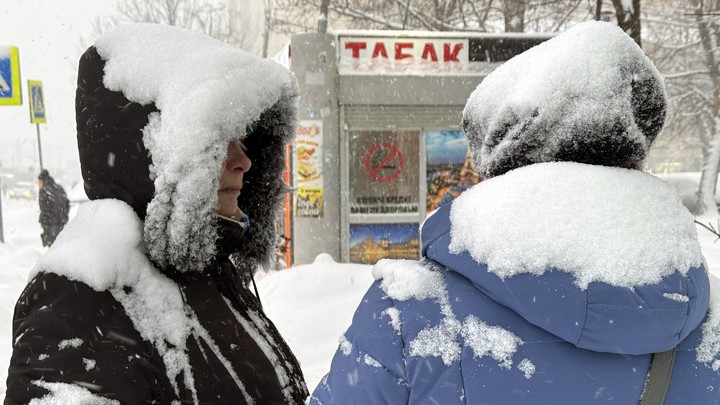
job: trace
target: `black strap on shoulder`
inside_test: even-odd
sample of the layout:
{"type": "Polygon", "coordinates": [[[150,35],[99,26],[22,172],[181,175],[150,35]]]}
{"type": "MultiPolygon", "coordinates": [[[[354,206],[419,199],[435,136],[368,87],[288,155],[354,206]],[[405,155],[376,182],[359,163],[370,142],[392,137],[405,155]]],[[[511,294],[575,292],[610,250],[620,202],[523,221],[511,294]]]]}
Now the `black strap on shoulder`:
{"type": "Polygon", "coordinates": [[[676,347],[665,352],[657,353],[653,353],[648,375],[642,395],[639,404],[642,405],[660,405],[664,404],[665,399],[673,370],[676,352],[676,347]]]}

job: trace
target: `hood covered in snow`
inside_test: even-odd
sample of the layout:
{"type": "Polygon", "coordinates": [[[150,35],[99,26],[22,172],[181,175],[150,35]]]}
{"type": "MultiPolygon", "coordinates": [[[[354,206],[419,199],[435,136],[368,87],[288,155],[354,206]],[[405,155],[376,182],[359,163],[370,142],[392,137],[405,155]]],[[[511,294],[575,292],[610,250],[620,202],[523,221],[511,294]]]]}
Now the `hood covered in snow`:
{"type": "Polygon", "coordinates": [[[235,262],[246,270],[253,270],[272,256],[275,243],[275,219],[285,187],[282,178],[285,146],[294,136],[298,88],[293,74],[275,62],[262,59],[201,34],[174,27],[148,24],[132,24],[119,27],[103,35],[80,59],[76,104],[78,141],[86,191],[90,199],[114,198],[127,202],[144,222],[143,236],[151,259],[161,267],[172,266],[181,271],[200,270],[215,256],[218,233],[216,216],[218,177],[230,140],[241,139],[252,162],[252,168],[245,176],[239,207],[251,218],[246,241],[235,262]]]}
{"type": "Polygon", "coordinates": [[[637,354],[660,352],[675,346],[700,324],[708,309],[709,283],[692,216],[684,207],[672,188],[653,176],[640,171],[564,162],[530,165],[480,183],[428,218],[421,229],[424,255],[469,278],[483,293],[515,311],[529,322],[581,348],[610,353],[637,354]]]}
{"type": "Polygon", "coordinates": [[[463,125],[473,156],[475,168],[486,177],[496,176],[518,167],[540,162],[563,161],[632,168],[645,158],[651,144],[663,126],[666,110],[666,97],[662,76],[636,43],[614,23],[589,21],[576,25],[555,37],[509,60],[486,77],[470,95],[463,113],[463,125]]]}

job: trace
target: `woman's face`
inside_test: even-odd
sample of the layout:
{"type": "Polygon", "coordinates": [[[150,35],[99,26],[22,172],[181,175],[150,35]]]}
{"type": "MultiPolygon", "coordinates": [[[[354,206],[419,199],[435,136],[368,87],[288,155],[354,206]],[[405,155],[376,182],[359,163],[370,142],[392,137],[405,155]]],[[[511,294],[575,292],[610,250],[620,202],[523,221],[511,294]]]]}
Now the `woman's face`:
{"type": "Polygon", "coordinates": [[[246,154],[240,141],[234,140],[228,144],[227,156],[222,166],[219,178],[218,203],[217,213],[224,216],[230,217],[236,214],[238,210],[237,200],[241,192],[243,184],[243,175],[250,169],[252,162],[246,154]]]}

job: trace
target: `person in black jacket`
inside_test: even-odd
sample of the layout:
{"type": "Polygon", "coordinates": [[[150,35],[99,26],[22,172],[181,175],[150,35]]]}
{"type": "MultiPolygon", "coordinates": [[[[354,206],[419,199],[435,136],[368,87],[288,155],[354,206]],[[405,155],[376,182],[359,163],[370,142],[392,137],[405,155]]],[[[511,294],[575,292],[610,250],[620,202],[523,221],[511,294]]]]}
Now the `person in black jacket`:
{"type": "Polygon", "coordinates": [[[64,190],[53,178],[45,168],[39,173],[39,192],[38,199],[40,210],[39,222],[43,230],[41,237],[43,246],[51,246],[60,232],[68,221],[69,205],[69,201],[64,190]]]}
{"type": "Polygon", "coordinates": [[[121,26],[104,34],[80,59],[76,100],[77,137],[85,190],[91,201],[83,204],[50,249],[39,259],[31,280],[16,303],[13,324],[13,350],[8,376],[5,404],[26,404],[38,398],[41,403],[156,404],[302,404],[309,395],[297,359],[262,309],[259,299],[247,287],[257,268],[270,265],[274,252],[274,223],[286,185],[282,181],[285,145],[294,137],[298,90],[294,76],[280,65],[253,56],[208,37],[174,27],[145,24],[121,26]]]}

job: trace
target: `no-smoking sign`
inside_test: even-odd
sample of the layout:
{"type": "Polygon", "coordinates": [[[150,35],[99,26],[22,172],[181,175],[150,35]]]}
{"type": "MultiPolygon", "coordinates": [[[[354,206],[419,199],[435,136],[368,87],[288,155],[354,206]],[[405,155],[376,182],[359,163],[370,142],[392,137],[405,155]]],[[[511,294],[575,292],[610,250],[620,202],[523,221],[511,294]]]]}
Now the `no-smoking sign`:
{"type": "Polygon", "coordinates": [[[365,157],[365,168],[367,173],[375,180],[381,182],[389,182],[398,177],[403,167],[403,158],[399,149],[391,143],[380,143],[373,146],[367,153],[365,157]]]}

